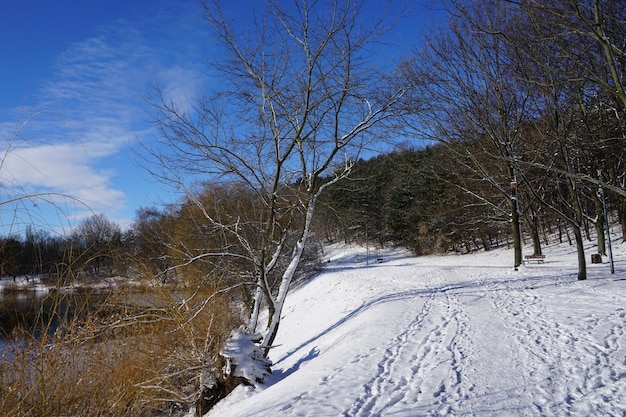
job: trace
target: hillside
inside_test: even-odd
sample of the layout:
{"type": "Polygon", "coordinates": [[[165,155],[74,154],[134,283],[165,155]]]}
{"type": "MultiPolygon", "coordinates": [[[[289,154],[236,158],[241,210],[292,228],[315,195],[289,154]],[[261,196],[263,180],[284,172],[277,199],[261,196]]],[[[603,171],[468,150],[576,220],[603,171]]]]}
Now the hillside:
{"type": "MultiPolygon", "coordinates": [[[[328,266],[319,276],[289,296],[276,347],[271,351],[274,373],[264,386],[254,390],[242,386],[205,416],[404,416],[453,415],[491,416],[548,415],[626,415],[626,336],[624,332],[626,313],[626,244],[614,244],[616,274],[611,275],[606,258],[604,264],[588,264],[589,280],[576,281],[575,248],[563,244],[545,247],[546,263],[527,265],[514,272],[511,251],[504,249],[467,255],[415,257],[400,251],[385,251],[382,263],[355,262],[364,258],[364,248],[335,246],[327,249],[328,266]]],[[[595,250],[589,245],[586,258],[595,250]]]]}

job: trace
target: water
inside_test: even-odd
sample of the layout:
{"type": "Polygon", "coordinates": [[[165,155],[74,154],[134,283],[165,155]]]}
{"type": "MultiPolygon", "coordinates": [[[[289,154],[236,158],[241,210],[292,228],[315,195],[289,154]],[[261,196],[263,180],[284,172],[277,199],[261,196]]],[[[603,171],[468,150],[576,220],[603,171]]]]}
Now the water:
{"type": "Polygon", "coordinates": [[[51,336],[62,326],[74,318],[79,317],[102,306],[106,298],[105,294],[97,293],[90,291],[78,291],[66,292],[55,290],[43,290],[39,288],[10,288],[4,287],[0,293],[0,353],[14,340],[20,338],[20,333],[24,334],[33,335],[38,339],[43,335],[51,336]]]}
{"type": "Polygon", "coordinates": [[[193,291],[162,291],[158,290],[120,291],[113,288],[99,289],[82,289],[64,290],[48,289],[33,281],[26,286],[13,287],[11,282],[4,279],[0,281],[0,356],[6,352],[7,346],[33,336],[39,341],[43,335],[51,336],[58,330],[75,318],[81,319],[92,313],[99,314],[109,314],[123,310],[127,312],[153,308],[160,308],[179,304],[184,297],[189,297],[193,291]]]}

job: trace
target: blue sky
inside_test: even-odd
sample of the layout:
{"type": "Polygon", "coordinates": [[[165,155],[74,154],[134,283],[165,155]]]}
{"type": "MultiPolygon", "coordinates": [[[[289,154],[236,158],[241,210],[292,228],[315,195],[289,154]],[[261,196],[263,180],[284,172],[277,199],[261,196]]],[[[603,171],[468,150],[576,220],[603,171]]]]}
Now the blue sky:
{"type": "MultiPolygon", "coordinates": [[[[176,197],[149,177],[138,158],[142,143],[148,146],[155,134],[148,123],[150,109],[143,98],[151,82],[158,79],[165,92],[174,97],[192,97],[206,80],[205,60],[212,52],[208,29],[197,0],[24,0],[4,3],[0,6],[0,142],[3,148],[0,175],[2,201],[24,194],[53,193],[74,197],[76,201],[55,197],[56,209],[41,201],[0,205],[0,220],[4,235],[33,222],[36,228],[68,229],[91,213],[104,213],[112,220],[125,227],[131,223],[137,208],[171,201],[176,197]]],[[[419,31],[424,29],[432,16],[426,8],[418,7],[410,20],[405,21],[399,32],[393,36],[406,52],[419,31]]],[[[232,1],[233,10],[243,9],[254,1],[232,1]]]]}
{"type": "Polygon", "coordinates": [[[0,211],[2,226],[14,223],[14,228],[32,222],[38,227],[68,228],[92,212],[103,213],[125,227],[130,223],[137,207],[157,204],[168,199],[166,190],[154,183],[141,166],[137,153],[139,141],[148,144],[154,133],[150,131],[149,110],[143,98],[151,82],[158,78],[168,93],[192,95],[202,74],[208,36],[197,1],[191,0],[175,1],[61,0],[57,1],[28,0],[19,2],[4,2],[0,9],[0,131],[4,151],[0,177],[4,199],[23,194],[56,193],[75,197],[82,203],[56,197],[60,211],[41,201],[14,205],[3,205],[0,211]]]}

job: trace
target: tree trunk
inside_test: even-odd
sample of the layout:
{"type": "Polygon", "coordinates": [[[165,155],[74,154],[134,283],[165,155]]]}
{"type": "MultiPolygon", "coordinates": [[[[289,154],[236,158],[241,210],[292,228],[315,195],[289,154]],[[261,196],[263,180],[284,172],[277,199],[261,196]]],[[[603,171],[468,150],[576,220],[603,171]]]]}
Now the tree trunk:
{"type": "Polygon", "coordinates": [[[597,244],[598,252],[606,257],[605,227],[605,222],[603,210],[603,206],[602,202],[598,196],[596,195],[594,202],[596,214],[596,220],[594,223],[595,228],[597,237],[597,244]]]}
{"type": "Polygon", "coordinates": [[[587,276],[586,271],[586,262],[584,249],[584,245],[582,232],[580,226],[575,226],[573,230],[575,237],[576,245],[577,249],[578,267],[578,280],[586,280],[587,276]]]}
{"type": "Polygon", "coordinates": [[[517,269],[522,263],[522,247],[521,240],[520,217],[519,212],[517,204],[517,194],[516,190],[512,190],[512,197],[510,201],[512,217],[512,236],[514,248],[514,268],[517,269]]]}
{"type": "Polygon", "coordinates": [[[481,234],[480,238],[481,238],[482,243],[484,251],[488,251],[492,248],[491,247],[489,236],[485,235],[486,234],[481,234]]]}
{"type": "Polygon", "coordinates": [[[527,214],[524,218],[526,224],[530,232],[531,237],[533,242],[533,255],[542,255],[542,250],[541,239],[539,231],[539,225],[538,216],[531,211],[531,214],[527,214]]]}
{"type": "Polygon", "coordinates": [[[544,245],[548,245],[550,241],[549,238],[552,232],[552,228],[550,226],[546,227],[545,224],[544,224],[542,228],[542,233],[544,245]]]}
{"type": "Polygon", "coordinates": [[[296,246],[290,262],[282,277],[278,295],[276,299],[272,303],[273,310],[269,316],[268,328],[262,343],[262,349],[265,356],[267,356],[270,350],[278,332],[282,310],[287,293],[296,269],[300,261],[308,232],[306,230],[302,237],[296,246]]]}
{"type": "Polygon", "coordinates": [[[585,219],[583,219],[582,222],[584,228],[586,240],[590,242],[592,241],[590,232],[589,227],[589,221],[588,221],[585,219]]]}
{"type": "Polygon", "coordinates": [[[584,280],[587,278],[586,269],[586,263],[583,238],[581,229],[584,221],[584,215],[578,192],[578,188],[574,179],[569,178],[567,182],[569,192],[572,200],[575,216],[575,222],[572,222],[573,226],[573,231],[575,236],[578,258],[578,265],[579,269],[578,274],[578,280],[584,280]]]}
{"type": "Polygon", "coordinates": [[[622,238],[623,242],[626,242],[626,198],[622,200],[620,211],[620,220],[622,232],[622,238]]]}
{"type": "Polygon", "coordinates": [[[247,327],[249,332],[254,333],[256,330],[257,325],[263,296],[263,292],[260,280],[260,277],[257,281],[257,288],[256,288],[253,302],[253,306],[249,321],[247,327]]]}
{"type": "Polygon", "coordinates": [[[281,283],[276,299],[269,300],[271,309],[268,320],[268,328],[261,345],[264,355],[267,357],[277,335],[285,299],[289,290],[290,285],[296,270],[300,262],[302,255],[310,229],[317,199],[325,187],[321,187],[311,198],[308,203],[303,227],[300,238],[294,248],[290,262],[282,276],[281,283]]]}
{"type": "Polygon", "coordinates": [[[532,224],[530,228],[532,238],[533,242],[533,254],[536,255],[541,255],[542,253],[542,248],[541,241],[537,225],[536,224],[532,224]]]}

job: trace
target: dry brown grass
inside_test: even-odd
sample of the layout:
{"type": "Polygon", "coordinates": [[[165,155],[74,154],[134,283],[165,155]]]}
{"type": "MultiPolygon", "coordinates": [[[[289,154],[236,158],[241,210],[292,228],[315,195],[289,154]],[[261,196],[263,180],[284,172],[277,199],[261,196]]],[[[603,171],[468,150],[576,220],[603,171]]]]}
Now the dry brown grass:
{"type": "Polygon", "coordinates": [[[164,287],[142,295],[141,302],[133,299],[133,295],[117,293],[97,310],[74,321],[50,338],[38,339],[28,334],[22,334],[21,341],[6,350],[0,361],[0,415],[9,417],[28,416],[38,417],[73,416],[116,416],[141,417],[153,415],[157,412],[189,407],[196,401],[206,381],[211,379],[219,368],[217,353],[231,330],[239,325],[239,315],[226,293],[216,296],[208,291],[181,291],[177,295],[164,287]]]}

